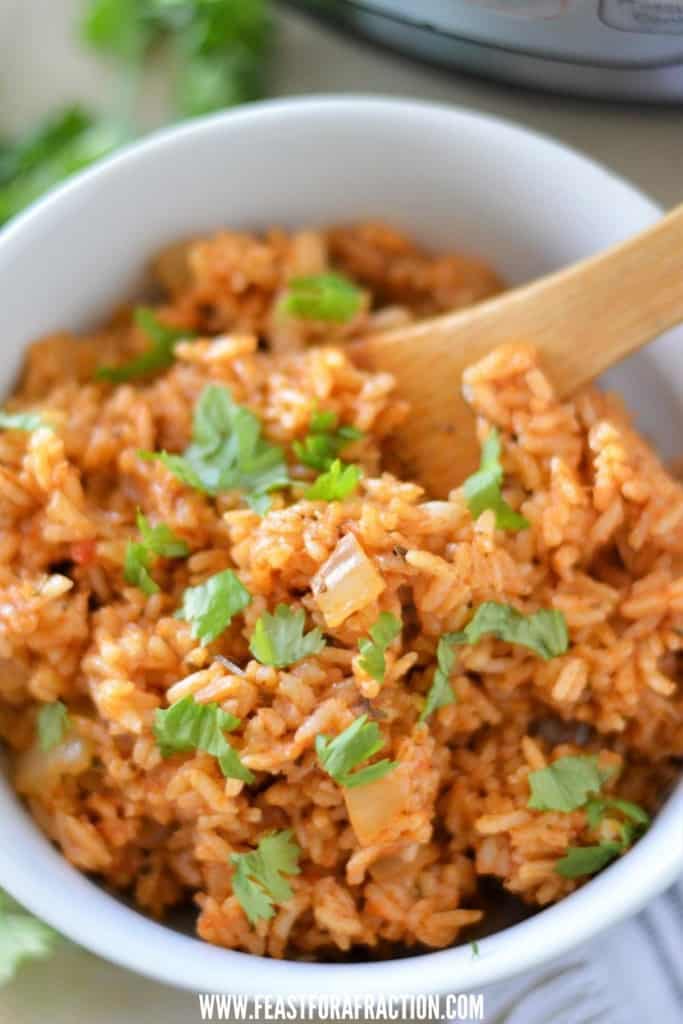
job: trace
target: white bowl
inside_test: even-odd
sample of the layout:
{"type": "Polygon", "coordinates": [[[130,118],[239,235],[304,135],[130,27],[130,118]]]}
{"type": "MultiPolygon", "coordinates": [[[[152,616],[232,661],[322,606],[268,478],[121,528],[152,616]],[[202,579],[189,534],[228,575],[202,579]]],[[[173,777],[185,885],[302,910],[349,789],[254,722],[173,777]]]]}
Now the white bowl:
{"type": "MultiPolygon", "coordinates": [[[[254,228],[319,224],[370,217],[391,220],[432,246],[473,251],[491,261],[510,282],[520,282],[581,258],[641,229],[659,215],[655,203],[593,162],[547,139],[501,121],[450,108],[383,99],[315,98],[265,104],[183,125],[134,146],[79,177],[33,207],[0,235],[0,294],[2,298],[1,390],[10,390],[27,344],[39,334],[59,327],[78,328],[97,320],[136,286],[148,257],[169,240],[223,226],[254,228]]],[[[633,851],[561,903],[481,941],[479,959],[466,946],[389,962],[334,965],[271,961],[213,947],[158,924],[123,905],[70,866],[40,833],[7,784],[0,780],[0,886],[78,944],[110,960],[170,984],[203,991],[288,995],[312,993],[425,993],[475,989],[553,958],[640,907],[683,871],[683,788],[679,788],[633,851]]],[[[674,455],[682,423],[683,361],[670,334],[610,375],[666,455],[674,455]]]]}

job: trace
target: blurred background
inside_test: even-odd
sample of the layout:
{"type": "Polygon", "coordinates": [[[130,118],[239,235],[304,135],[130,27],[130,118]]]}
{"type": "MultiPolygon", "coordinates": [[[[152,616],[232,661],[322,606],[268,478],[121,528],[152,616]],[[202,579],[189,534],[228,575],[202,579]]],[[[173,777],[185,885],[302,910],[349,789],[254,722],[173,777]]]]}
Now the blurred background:
{"type": "Polygon", "coordinates": [[[514,119],[587,150],[669,206],[678,194],[673,171],[680,157],[683,98],[683,1],[613,0],[385,0],[299,0],[298,4],[271,0],[0,0],[0,225],[54,183],[119,145],[162,124],[263,97],[325,92],[368,92],[404,95],[455,103],[514,119]]]}
{"type": "MultiPolygon", "coordinates": [[[[298,4],[265,0],[0,0],[0,227],[56,183],[120,145],[165,124],[261,98],[332,92],[391,94],[458,105],[516,121],[583,150],[632,181],[666,207],[680,201],[683,154],[683,0],[350,0],[302,0],[298,4]]],[[[0,969],[0,1022],[67,1024],[86,1019],[90,1024],[183,1024],[198,1019],[195,998],[137,978],[61,941],[50,957],[26,962],[15,976],[0,969]]]]}

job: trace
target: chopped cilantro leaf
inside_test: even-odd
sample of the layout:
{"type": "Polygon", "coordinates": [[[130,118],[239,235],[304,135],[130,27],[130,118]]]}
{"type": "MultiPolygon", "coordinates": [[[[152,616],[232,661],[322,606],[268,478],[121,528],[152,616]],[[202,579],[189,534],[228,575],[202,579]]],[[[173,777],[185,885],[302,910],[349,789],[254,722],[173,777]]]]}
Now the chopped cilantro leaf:
{"type": "Polygon", "coordinates": [[[216,757],[224,776],[251,783],[254,777],[225,738],[224,733],[232,731],[239,726],[241,720],[222,710],[216,703],[204,704],[197,703],[191,695],[164,709],[157,709],[155,714],[154,735],[162,756],[169,757],[176,753],[200,750],[216,757]]]}
{"type": "Polygon", "coordinates": [[[70,107],[49,116],[22,138],[0,146],[0,226],[52,187],[111,151],[124,141],[125,135],[120,122],[97,119],[79,108],[70,107]]]}
{"type": "Polygon", "coordinates": [[[173,363],[175,347],[178,341],[195,337],[195,332],[184,328],[171,327],[162,323],[151,309],[144,307],[137,307],[134,316],[135,322],[144,332],[152,343],[150,348],[139,356],[119,366],[105,366],[98,369],[96,377],[119,383],[165,369],[173,363]]]}
{"type": "Polygon", "coordinates": [[[127,582],[137,587],[149,596],[159,592],[160,588],[151,575],[151,555],[146,545],[140,542],[129,542],[126,547],[124,561],[124,577],[127,582]]]}
{"type": "Polygon", "coordinates": [[[624,850],[628,849],[638,837],[642,835],[649,827],[651,820],[646,811],[636,804],[617,797],[600,797],[589,801],[585,808],[588,824],[592,829],[597,830],[606,816],[613,817],[615,812],[625,818],[618,825],[620,832],[622,846],[624,850]]]}
{"type": "Polygon", "coordinates": [[[426,698],[419,720],[423,723],[434,711],[456,702],[456,697],[450,682],[450,677],[454,669],[456,656],[453,647],[453,634],[444,634],[439,640],[437,648],[437,665],[431,686],[426,698]]]}
{"type": "Polygon", "coordinates": [[[346,466],[337,458],[327,471],[319,475],[315,482],[308,488],[304,495],[307,500],[334,501],[340,501],[346,499],[355,491],[362,476],[362,471],[358,466],[351,464],[346,466]]]}
{"type": "Polygon", "coordinates": [[[38,713],[36,722],[40,749],[45,752],[50,751],[61,743],[70,728],[70,720],[67,708],[62,701],[55,701],[51,703],[43,704],[38,713]]]}
{"type": "Polygon", "coordinates": [[[231,855],[230,860],[234,868],[232,881],[233,891],[251,924],[261,919],[271,919],[274,915],[274,906],[287,901],[293,895],[290,883],[282,876],[299,874],[298,860],[301,850],[293,840],[291,829],[268,835],[260,841],[257,850],[247,853],[231,855]]]}
{"type": "Polygon", "coordinates": [[[189,546],[173,532],[167,525],[162,523],[152,527],[146,517],[138,509],[136,521],[142,537],[142,542],[129,542],[126,547],[124,563],[124,577],[127,582],[137,587],[149,596],[159,592],[159,587],[151,575],[151,568],[157,557],[176,558],[186,557],[189,553],[189,546]]]}
{"type": "Polygon", "coordinates": [[[305,612],[301,610],[295,611],[285,604],[278,604],[274,614],[264,612],[257,620],[250,644],[251,653],[260,663],[280,668],[289,666],[305,658],[318,653],[324,648],[325,642],[320,629],[316,627],[304,636],[305,612]]]}
{"type": "Polygon", "coordinates": [[[556,610],[542,609],[530,615],[524,615],[509,605],[492,601],[488,601],[479,606],[472,619],[462,632],[451,634],[452,643],[461,644],[476,644],[483,635],[491,634],[502,640],[527,647],[542,658],[548,660],[566,652],[569,642],[566,621],[561,611],[556,610]]]}
{"type": "Polygon", "coordinates": [[[179,479],[188,486],[213,496],[226,491],[241,490],[259,511],[266,511],[267,493],[285,487],[290,483],[282,449],[266,441],[261,435],[261,423],[251,410],[236,404],[227,388],[212,384],[206,386],[195,408],[192,443],[182,455],[165,453],[139,452],[143,459],[158,459],[179,479]]]}
{"type": "Polygon", "coordinates": [[[530,773],[528,777],[531,790],[531,796],[528,803],[528,807],[542,811],[557,811],[569,813],[584,806],[590,796],[598,794],[611,773],[600,768],[596,757],[592,755],[570,755],[559,758],[546,767],[530,773]]]}
{"type": "Polygon", "coordinates": [[[160,523],[152,527],[142,512],[138,510],[136,519],[138,528],[141,534],[143,542],[148,549],[156,555],[168,558],[182,558],[187,556],[190,550],[186,542],[179,538],[167,524],[160,523]]]}
{"type": "Polygon", "coordinates": [[[279,304],[279,309],[285,314],[296,318],[343,323],[353,318],[362,306],[363,293],[352,281],[340,274],[331,272],[293,278],[288,283],[287,289],[279,304]]]}
{"type": "Polygon", "coordinates": [[[333,738],[320,734],[316,738],[316,750],[321,767],[337,782],[343,787],[354,787],[368,784],[382,778],[396,767],[396,763],[385,759],[354,772],[352,770],[379,751],[385,745],[376,722],[368,722],[366,713],[358,718],[340,734],[333,738]]]}
{"type": "Polygon", "coordinates": [[[302,441],[294,441],[292,447],[300,462],[322,472],[328,469],[346,445],[363,437],[363,432],[352,426],[343,426],[337,429],[337,417],[333,411],[316,410],[312,413],[308,433],[302,441]]]}
{"type": "Polygon", "coordinates": [[[594,830],[598,829],[607,814],[613,811],[621,813],[627,820],[620,824],[620,839],[604,841],[597,845],[582,847],[569,847],[565,856],[556,863],[556,871],[564,877],[573,879],[596,873],[631,847],[634,841],[646,831],[650,823],[650,817],[642,808],[632,802],[615,797],[599,797],[590,800],[584,805],[589,826],[594,830]]]}
{"type": "Polygon", "coordinates": [[[594,874],[606,866],[623,851],[619,844],[607,842],[597,845],[582,847],[569,847],[564,857],[557,862],[555,869],[557,873],[566,878],[573,879],[594,874]]]}
{"type": "Polygon", "coordinates": [[[314,409],[311,415],[309,428],[311,434],[317,434],[328,433],[334,431],[337,425],[337,415],[331,410],[324,410],[314,409]]]}
{"type": "Polygon", "coordinates": [[[596,829],[610,810],[619,812],[632,823],[641,829],[646,829],[650,824],[650,817],[645,810],[636,804],[616,797],[602,797],[589,801],[585,807],[588,823],[591,828],[596,829]]]}
{"type": "Polygon", "coordinates": [[[382,612],[373,626],[370,630],[370,638],[361,639],[358,644],[361,655],[360,664],[365,672],[379,682],[383,682],[386,670],[385,651],[401,632],[402,625],[400,619],[388,612],[382,612]]]}
{"type": "Polygon", "coordinates": [[[495,512],[497,528],[505,530],[516,531],[530,527],[528,520],[511,508],[502,496],[501,489],[503,478],[503,470],[500,460],[501,445],[498,430],[494,427],[490,431],[482,448],[480,468],[463,483],[463,492],[472,516],[476,519],[484,510],[491,509],[495,512]]]}
{"type": "Polygon", "coordinates": [[[251,595],[232,570],[224,570],[209,578],[203,583],[185,590],[181,609],[176,613],[177,617],[191,623],[192,635],[206,645],[214,641],[229,625],[234,615],[248,606],[251,601],[251,595]]]}

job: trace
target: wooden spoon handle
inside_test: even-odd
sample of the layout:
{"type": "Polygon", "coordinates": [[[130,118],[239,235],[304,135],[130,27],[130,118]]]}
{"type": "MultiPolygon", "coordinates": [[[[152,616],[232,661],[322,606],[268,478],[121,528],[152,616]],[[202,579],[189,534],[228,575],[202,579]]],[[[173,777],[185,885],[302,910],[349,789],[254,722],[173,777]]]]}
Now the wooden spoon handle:
{"type": "Polygon", "coordinates": [[[476,465],[478,453],[474,440],[473,416],[461,396],[460,383],[463,370],[503,342],[522,341],[532,342],[541,352],[542,364],[560,395],[565,396],[683,319],[683,204],[645,232],[596,256],[472,308],[367,338],[357,344],[356,355],[362,364],[394,373],[401,394],[412,402],[414,412],[408,424],[398,432],[396,447],[407,468],[436,495],[443,495],[476,465]]]}

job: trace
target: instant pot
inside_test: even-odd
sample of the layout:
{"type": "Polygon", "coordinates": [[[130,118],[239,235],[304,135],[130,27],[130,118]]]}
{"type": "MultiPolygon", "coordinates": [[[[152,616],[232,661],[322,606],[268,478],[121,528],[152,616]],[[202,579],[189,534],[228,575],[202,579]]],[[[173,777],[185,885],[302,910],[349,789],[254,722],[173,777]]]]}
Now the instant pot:
{"type": "Polygon", "coordinates": [[[312,11],[393,48],[430,61],[537,88],[602,97],[674,102],[683,100],[683,0],[301,0],[296,6],[312,11]]]}

